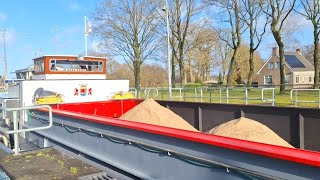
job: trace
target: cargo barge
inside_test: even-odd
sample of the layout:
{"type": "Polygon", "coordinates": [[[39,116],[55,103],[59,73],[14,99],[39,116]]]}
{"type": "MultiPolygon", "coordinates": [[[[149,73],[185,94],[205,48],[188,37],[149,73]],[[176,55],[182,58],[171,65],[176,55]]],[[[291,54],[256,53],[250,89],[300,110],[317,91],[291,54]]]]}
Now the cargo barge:
{"type": "MultiPolygon", "coordinates": [[[[35,66],[39,66],[42,72],[32,80],[22,81],[11,87],[10,96],[2,99],[2,109],[4,121],[0,129],[3,135],[14,134],[14,138],[9,138],[11,147],[1,146],[0,156],[1,160],[0,167],[10,178],[18,179],[28,176],[19,172],[28,167],[33,160],[42,162],[32,170],[52,165],[51,170],[36,171],[36,175],[30,178],[55,179],[159,179],[317,179],[320,175],[320,144],[319,140],[320,112],[316,109],[265,107],[258,106],[166,101],[158,101],[158,103],[179,115],[201,132],[195,132],[118,119],[121,115],[141,103],[140,99],[113,100],[112,96],[120,91],[129,92],[129,84],[127,80],[104,80],[101,75],[98,80],[95,73],[104,73],[101,71],[87,73],[83,70],[72,70],[83,61],[101,61],[99,58],[72,59],[66,56],[45,56],[34,60],[35,66]],[[240,117],[246,117],[254,119],[266,125],[294,147],[289,148],[202,133],[220,124],[240,117]],[[51,62],[61,62],[68,64],[61,69],[51,71],[63,71],[63,75],[50,74],[51,62]],[[16,164],[20,164],[23,169],[12,168],[16,164]],[[62,167],[60,175],[53,174],[62,167]],[[70,159],[74,159],[74,164],[68,164],[70,159]],[[77,79],[86,75],[86,79],[77,79]],[[53,166],[58,163],[62,166],[53,166]]],[[[107,62],[102,61],[102,70],[107,62]]],[[[96,66],[95,62],[86,64],[96,66]]]]}

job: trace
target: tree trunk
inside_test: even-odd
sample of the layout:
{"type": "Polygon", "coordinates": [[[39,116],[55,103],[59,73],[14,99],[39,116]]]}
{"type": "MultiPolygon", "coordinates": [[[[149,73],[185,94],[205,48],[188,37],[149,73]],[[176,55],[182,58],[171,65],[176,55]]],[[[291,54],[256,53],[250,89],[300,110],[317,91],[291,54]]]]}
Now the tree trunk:
{"type": "Polygon", "coordinates": [[[254,40],[255,36],[253,27],[253,23],[254,19],[253,20],[253,15],[251,12],[250,17],[250,42],[249,59],[249,72],[247,80],[247,84],[250,86],[251,86],[254,73],[254,60],[253,62],[254,54],[254,40]]]}
{"type": "Polygon", "coordinates": [[[188,56],[188,65],[189,69],[188,67],[189,71],[189,76],[191,84],[193,81],[194,83],[194,81],[193,69],[191,61],[191,56],[188,56]]]}
{"type": "Polygon", "coordinates": [[[235,62],[238,51],[238,46],[234,48],[234,52],[230,61],[229,72],[228,70],[227,81],[227,85],[233,85],[234,79],[234,74],[235,62]]]}
{"type": "Polygon", "coordinates": [[[320,59],[319,54],[319,43],[318,30],[317,23],[314,27],[314,69],[315,73],[314,82],[314,86],[317,90],[319,87],[319,57],[320,59]]]}
{"type": "Polygon", "coordinates": [[[190,64],[189,69],[190,81],[192,84],[195,80],[192,66],[190,64]]]}
{"type": "Polygon", "coordinates": [[[276,25],[275,23],[271,23],[271,30],[276,41],[279,47],[280,63],[280,92],[281,94],[285,94],[285,72],[284,65],[285,67],[284,52],[284,45],[282,41],[282,38],[280,33],[281,32],[276,30],[276,25]]]}
{"type": "Polygon", "coordinates": [[[184,79],[185,84],[187,84],[188,80],[187,82],[187,69],[185,67],[184,74],[185,74],[184,79]]]}
{"type": "Polygon", "coordinates": [[[251,48],[250,50],[249,61],[250,70],[249,71],[247,82],[247,84],[251,86],[254,73],[254,62],[253,60],[254,56],[254,52],[251,48]]]}
{"type": "Polygon", "coordinates": [[[184,61],[180,61],[179,63],[180,77],[180,81],[181,85],[184,85],[185,83],[185,66],[183,62],[184,61]]]}
{"type": "Polygon", "coordinates": [[[176,85],[175,80],[176,82],[175,75],[175,66],[174,55],[172,55],[171,60],[172,58],[171,67],[171,71],[172,75],[171,73],[171,79],[172,87],[175,88],[175,83],[176,85]]]}
{"type": "Polygon", "coordinates": [[[207,65],[206,70],[206,81],[209,81],[210,79],[210,69],[207,65]]]}
{"type": "Polygon", "coordinates": [[[222,72],[223,84],[226,84],[226,59],[223,59],[222,62],[222,72]]]}
{"type": "Polygon", "coordinates": [[[180,77],[180,81],[181,85],[182,85],[186,84],[185,73],[185,67],[183,59],[183,50],[181,45],[180,44],[179,51],[179,61],[180,77]]]}
{"type": "Polygon", "coordinates": [[[285,45],[281,44],[279,46],[280,63],[280,92],[281,94],[285,94],[285,71],[284,66],[285,68],[284,50],[284,46],[285,45]]]}
{"type": "Polygon", "coordinates": [[[140,74],[141,66],[141,62],[138,60],[137,60],[133,62],[134,69],[134,73],[135,83],[134,82],[135,88],[136,88],[138,93],[137,95],[139,99],[140,95],[140,93],[139,95],[140,89],[140,84],[141,78],[140,74]]]}

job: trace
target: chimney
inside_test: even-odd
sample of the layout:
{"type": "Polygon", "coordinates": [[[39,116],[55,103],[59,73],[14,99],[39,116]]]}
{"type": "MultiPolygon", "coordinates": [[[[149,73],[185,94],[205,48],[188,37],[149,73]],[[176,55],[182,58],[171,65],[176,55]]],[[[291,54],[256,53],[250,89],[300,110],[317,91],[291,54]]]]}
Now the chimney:
{"type": "Polygon", "coordinates": [[[279,50],[278,47],[273,47],[272,52],[273,57],[274,55],[278,55],[279,54],[279,50]]]}
{"type": "Polygon", "coordinates": [[[301,54],[301,50],[302,49],[298,48],[296,50],[297,53],[301,54]]]}

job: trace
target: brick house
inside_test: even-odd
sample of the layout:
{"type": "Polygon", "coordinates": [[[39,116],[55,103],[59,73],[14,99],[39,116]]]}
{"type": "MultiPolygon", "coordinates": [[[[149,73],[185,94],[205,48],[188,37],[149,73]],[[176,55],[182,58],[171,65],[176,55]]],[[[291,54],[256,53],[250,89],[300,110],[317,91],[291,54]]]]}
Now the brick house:
{"type": "MultiPolygon", "coordinates": [[[[293,87],[305,87],[309,85],[314,83],[314,67],[301,53],[301,49],[296,49],[296,52],[285,52],[285,83],[289,85],[293,85],[293,87]]],[[[272,54],[270,57],[263,65],[257,73],[257,80],[259,85],[280,85],[280,62],[279,51],[277,47],[272,48],[272,54]]]]}

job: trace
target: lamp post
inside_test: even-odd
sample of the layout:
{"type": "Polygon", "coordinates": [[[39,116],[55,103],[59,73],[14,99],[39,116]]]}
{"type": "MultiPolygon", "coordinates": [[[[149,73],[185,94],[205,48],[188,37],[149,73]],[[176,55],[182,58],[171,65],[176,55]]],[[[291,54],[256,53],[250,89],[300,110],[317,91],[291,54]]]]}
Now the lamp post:
{"type": "Polygon", "coordinates": [[[162,10],[166,12],[166,17],[167,39],[167,57],[168,73],[168,85],[169,87],[168,86],[169,94],[169,100],[171,100],[172,94],[171,76],[171,64],[170,47],[170,32],[169,21],[168,0],[166,0],[166,4],[164,8],[162,10]]]}
{"type": "MultiPolygon", "coordinates": [[[[6,50],[6,38],[5,40],[6,36],[5,38],[6,29],[2,29],[1,32],[2,30],[3,39],[3,43],[4,57],[4,78],[3,76],[4,84],[7,77],[7,65],[6,50]]],[[[6,88],[7,90],[7,85],[6,88]]]]}

